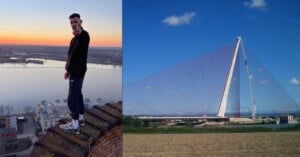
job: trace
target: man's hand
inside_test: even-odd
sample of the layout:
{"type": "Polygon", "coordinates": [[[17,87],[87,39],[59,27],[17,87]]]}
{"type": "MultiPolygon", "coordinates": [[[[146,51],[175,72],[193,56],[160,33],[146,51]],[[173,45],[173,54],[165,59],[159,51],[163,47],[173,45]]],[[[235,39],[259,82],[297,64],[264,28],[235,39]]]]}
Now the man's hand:
{"type": "Polygon", "coordinates": [[[64,75],[64,78],[65,80],[69,78],[69,73],[66,71],[64,75]]]}

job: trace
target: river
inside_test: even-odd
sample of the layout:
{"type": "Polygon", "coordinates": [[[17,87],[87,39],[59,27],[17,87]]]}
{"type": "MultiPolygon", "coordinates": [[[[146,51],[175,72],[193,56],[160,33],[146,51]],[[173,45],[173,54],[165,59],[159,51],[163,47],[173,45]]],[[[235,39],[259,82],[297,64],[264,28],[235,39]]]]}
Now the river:
{"type": "MultiPolygon", "coordinates": [[[[23,112],[25,107],[28,106],[36,107],[42,100],[51,101],[57,101],[55,100],[63,101],[67,98],[68,92],[68,80],[64,80],[64,62],[52,60],[47,60],[42,64],[7,64],[9,63],[0,64],[0,104],[12,106],[11,109],[11,113],[19,113],[23,112]]],[[[122,100],[122,66],[105,65],[97,64],[87,64],[88,69],[83,84],[83,91],[84,99],[89,99],[92,104],[99,102],[100,97],[103,103],[113,101],[118,101],[122,100]]]]}

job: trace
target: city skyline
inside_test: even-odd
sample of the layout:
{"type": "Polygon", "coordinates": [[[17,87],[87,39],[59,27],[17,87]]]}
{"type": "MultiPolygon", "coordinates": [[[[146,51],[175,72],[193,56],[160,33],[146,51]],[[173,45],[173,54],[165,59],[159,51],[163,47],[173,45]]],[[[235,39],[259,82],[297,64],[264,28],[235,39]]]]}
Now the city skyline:
{"type": "Polygon", "coordinates": [[[79,13],[83,22],[82,26],[89,32],[91,39],[90,46],[105,46],[122,47],[122,0],[113,1],[105,0],[98,1],[94,0],[88,2],[83,2],[78,0],[72,1],[68,0],[64,1],[39,1],[35,0],[23,1],[18,1],[14,0],[10,1],[5,0],[0,2],[0,16],[1,20],[0,31],[0,44],[44,45],[63,46],[68,46],[71,38],[72,38],[72,31],[68,17],[73,13],[79,13]]]}

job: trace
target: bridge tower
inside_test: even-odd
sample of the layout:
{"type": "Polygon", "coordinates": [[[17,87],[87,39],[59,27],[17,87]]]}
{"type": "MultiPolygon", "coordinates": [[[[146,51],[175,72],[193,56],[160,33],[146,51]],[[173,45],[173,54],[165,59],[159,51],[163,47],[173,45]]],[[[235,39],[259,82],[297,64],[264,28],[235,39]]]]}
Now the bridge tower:
{"type": "Polygon", "coordinates": [[[245,66],[248,76],[249,93],[251,109],[251,113],[252,119],[255,119],[256,109],[256,108],[253,97],[252,88],[252,79],[253,75],[251,73],[249,69],[248,62],[244,46],[242,42],[242,40],[240,36],[238,36],[236,40],[236,44],[232,60],[227,78],[223,92],[222,97],[217,115],[219,117],[224,117],[225,115],[229,93],[230,87],[232,80],[234,70],[236,63],[237,58],[239,53],[239,49],[241,45],[241,48],[245,66]]]}

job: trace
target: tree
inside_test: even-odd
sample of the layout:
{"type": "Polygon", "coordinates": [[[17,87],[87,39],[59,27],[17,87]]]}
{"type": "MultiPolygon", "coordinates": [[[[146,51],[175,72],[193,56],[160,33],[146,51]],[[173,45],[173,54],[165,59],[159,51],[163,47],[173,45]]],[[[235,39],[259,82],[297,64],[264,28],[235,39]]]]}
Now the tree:
{"type": "Polygon", "coordinates": [[[144,127],[149,127],[150,122],[147,118],[146,120],[143,120],[142,125],[144,127]]]}
{"type": "Polygon", "coordinates": [[[126,126],[140,127],[142,125],[140,120],[136,118],[134,118],[131,116],[123,116],[123,125],[126,126]]]}
{"type": "Polygon", "coordinates": [[[127,126],[131,125],[131,124],[133,120],[134,119],[130,116],[123,116],[123,125],[127,126]]]}
{"type": "Polygon", "coordinates": [[[140,127],[141,126],[141,122],[137,119],[134,119],[134,121],[133,126],[136,127],[140,127]]]}

